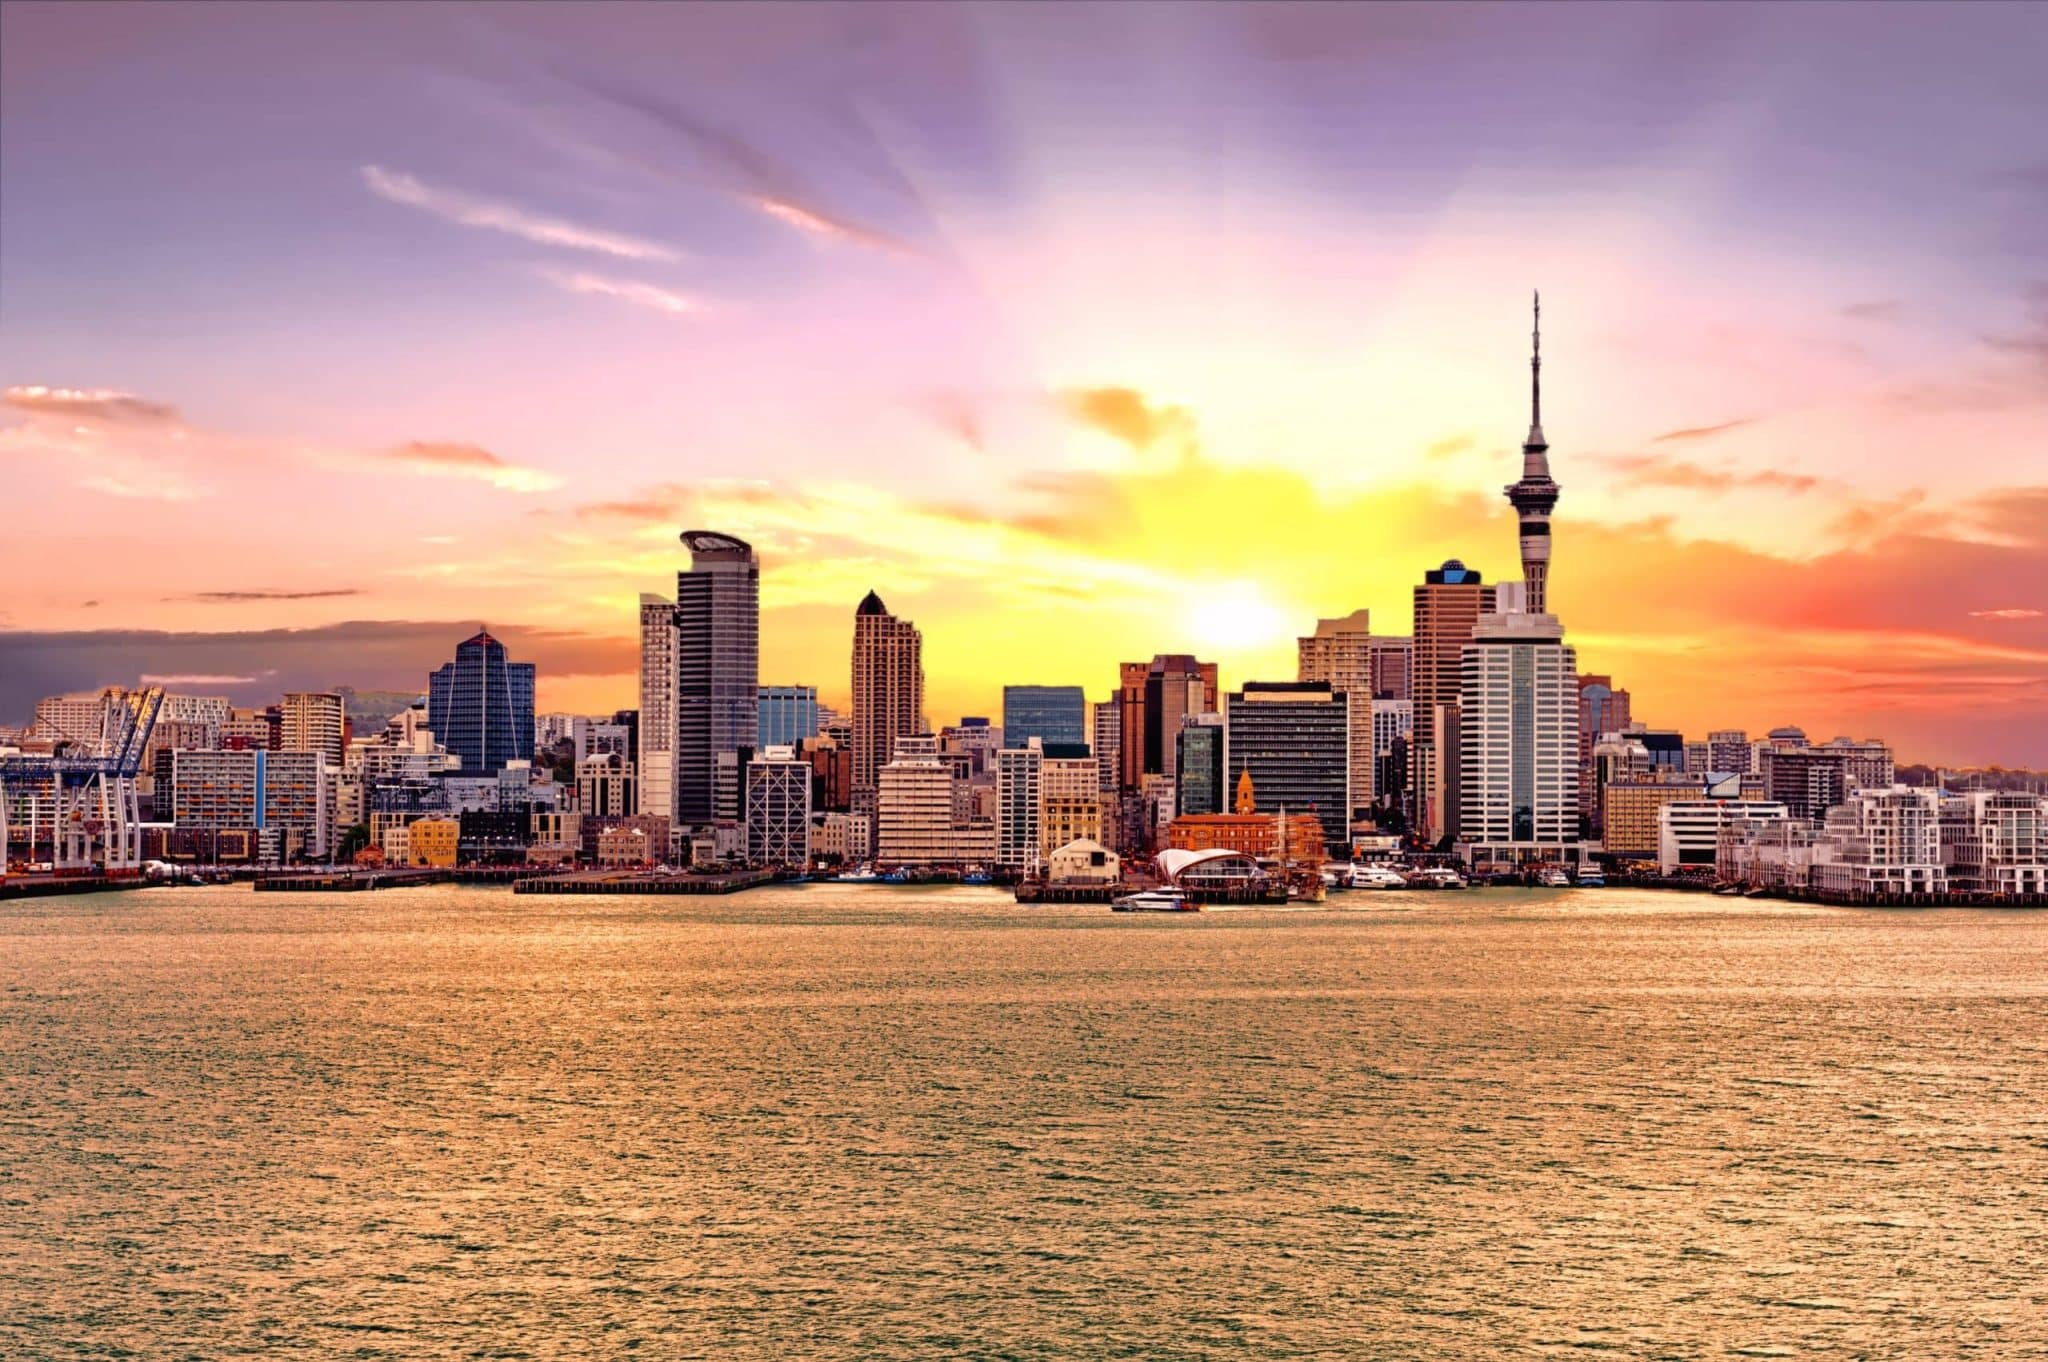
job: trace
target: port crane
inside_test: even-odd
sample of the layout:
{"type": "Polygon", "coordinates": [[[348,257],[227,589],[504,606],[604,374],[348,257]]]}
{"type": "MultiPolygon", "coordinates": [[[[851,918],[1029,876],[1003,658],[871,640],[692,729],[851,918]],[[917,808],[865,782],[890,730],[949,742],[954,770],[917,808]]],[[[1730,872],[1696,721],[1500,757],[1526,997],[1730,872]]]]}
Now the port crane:
{"type": "Polygon", "coordinates": [[[52,867],[59,871],[79,871],[99,865],[106,871],[133,870],[141,864],[141,821],[136,781],[165,697],[161,686],[137,690],[110,688],[102,693],[97,732],[92,741],[63,744],[53,755],[0,754],[0,876],[4,876],[10,853],[9,812],[18,797],[24,795],[29,814],[28,847],[32,859],[38,839],[38,798],[47,794],[52,814],[52,867]]]}

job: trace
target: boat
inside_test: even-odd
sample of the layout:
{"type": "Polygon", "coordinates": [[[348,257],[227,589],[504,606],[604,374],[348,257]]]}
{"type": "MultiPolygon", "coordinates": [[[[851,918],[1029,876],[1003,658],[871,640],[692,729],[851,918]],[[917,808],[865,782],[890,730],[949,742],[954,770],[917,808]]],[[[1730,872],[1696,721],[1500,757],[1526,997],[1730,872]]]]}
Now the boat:
{"type": "Polygon", "coordinates": [[[1560,867],[1549,867],[1539,873],[1538,882],[1539,886],[1550,888],[1568,888],[1572,886],[1571,876],[1560,867]]]}
{"type": "Polygon", "coordinates": [[[1599,888],[1605,887],[1605,882],[1604,874],[1596,870],[1586,870],[1581,872],[1577,880],[1578,887],[1599,888]]]}
{"type": "Polygon", "coordinates": [[[1408,887],[1408,880],[1398,872],[1386,866],[1373,865],[1355,866],[1350,867],[1347,886],[1354,889],[1401,889],[1408,887]]]}
{"type": "Polygon", "coordinates": [[[871,883],[880,881],[882,877],[870,867],[864,865],[852,870],[841,873],[833,877],[834,882],[845,883],[871,883]]]}
{"type": "Polygon", "coordinates": [[[1740,896],[1744,891],[1742,885],[1734,883],[1724,883],[1714,886],[1711,892],[1718,896],[1740,896]]]}
{"type": "Polygon", "coordinates": [[[960,882],[964,885],[987,885],[992,882],[991,877],[986,871],[978,870],[971,870],[962,875],[960,882]]]}
{"type": "Polygon", "coordinates": [[[1114,898],[1112,902],[1113,912],[1200,912],[1199,905],[1190,901],[1181,890],[1161,888],[1144,890],[1114,898]]]}
{"type": "Polygon", "coordinates": [[[892,884],[905,884],[911,882],[911,877],[907,870],[901,868],[897,868],[879,876],[880,882],[892,884]]]}
{"type": "Polygon", "coordinates": [[[1423,889],[1463,890],[1468,884],[1457,872],[1445,867],[1432,867],[1417,871],[1408,881],[1408,887],[1423,889]]]}

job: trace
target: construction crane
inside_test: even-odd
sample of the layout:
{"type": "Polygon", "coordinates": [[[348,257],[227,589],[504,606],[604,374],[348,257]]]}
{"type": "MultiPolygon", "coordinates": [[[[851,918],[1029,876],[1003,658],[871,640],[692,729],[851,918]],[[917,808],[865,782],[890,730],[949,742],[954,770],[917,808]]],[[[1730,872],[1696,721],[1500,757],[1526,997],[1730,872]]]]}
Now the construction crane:
{"type": "Polygon", "coordinates": [[[53,816],[51,836],[53,870],[74,872],[98,865],[108,872],[135,869],[141,864],[140,812],[136,780],[165,697],[161,686],[139,690],[108,689],[102,692],[97,734],[91,741],[61,744],[57,755],[0,755],[0,875],[4,875],[10,856],[9,808],[23,792],[30,812],[28,850],[32,860],[38,839],[37,797],[47,789],[53,816]]]}

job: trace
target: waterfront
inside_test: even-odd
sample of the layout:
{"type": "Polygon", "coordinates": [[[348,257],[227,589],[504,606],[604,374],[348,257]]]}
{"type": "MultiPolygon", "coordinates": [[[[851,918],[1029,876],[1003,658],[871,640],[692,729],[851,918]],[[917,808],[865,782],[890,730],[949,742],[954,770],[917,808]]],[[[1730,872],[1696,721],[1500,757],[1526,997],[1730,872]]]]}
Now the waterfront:
{"type": "Polygon", "coordinates": [[[704,900],[514,898],[507,890],[440,886],[365,894],[255,895],[246,888],[166,889],[11,904],[0,916],[0,1356],[994,1357],[1619,1356],[2015,1357],[2048,1350],[2048,1033],[2048,913],[1971,911],[1881,913],[1628,891],[1343,894],[1324,907],[1130,918],[1095,907],[1018,907],[1004,891],[810,885],[704,900]]]}

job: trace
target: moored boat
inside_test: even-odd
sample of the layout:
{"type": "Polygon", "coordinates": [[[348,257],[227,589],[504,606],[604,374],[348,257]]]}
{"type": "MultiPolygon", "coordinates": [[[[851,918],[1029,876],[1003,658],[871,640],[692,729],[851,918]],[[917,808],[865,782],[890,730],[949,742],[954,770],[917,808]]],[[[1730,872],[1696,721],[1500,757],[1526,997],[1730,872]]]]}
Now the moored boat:
{"type": "Polygon", "coordinates": [[[1195,912],[1201,910],[1181,890],[1160,888],[1143,890],[1115,898],[1112,903],[1113,912],[1195,912]]]}

